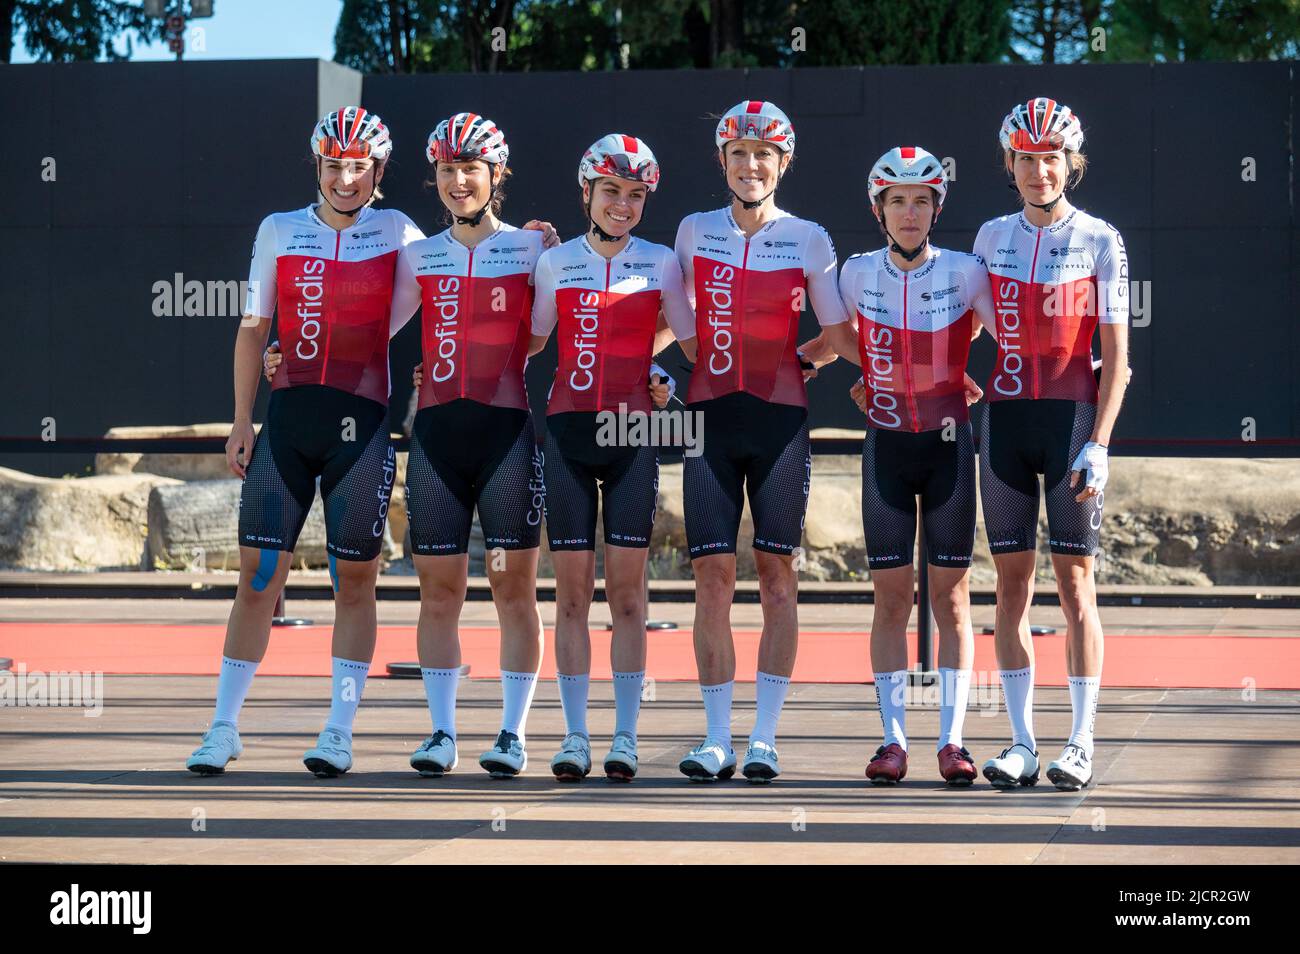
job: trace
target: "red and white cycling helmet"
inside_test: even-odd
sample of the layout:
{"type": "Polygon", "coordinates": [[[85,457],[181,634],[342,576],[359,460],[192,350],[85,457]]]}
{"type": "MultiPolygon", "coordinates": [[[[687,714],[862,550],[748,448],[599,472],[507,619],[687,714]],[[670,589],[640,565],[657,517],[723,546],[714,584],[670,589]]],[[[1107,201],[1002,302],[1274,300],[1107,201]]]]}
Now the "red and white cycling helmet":
{"type": "Polygon", "coordinates": [[[508,159],[509,149],[503,133],[492,120],[472,113],[460,112],[440,122],[429,138],[426,149],[426,156],[431,164],[438,161],[455,162],[482,160],[490,164],[506,163],[508,159]]]}
{"type": "Polygon", "coordinates": [[[791,122],[784,112],[773,103],[765,101],[744,101],[733,106],[720,120],[715,133],[715,142],[720,151],[724,149],[726,142],[735,140],[750,139],[770,142],[784,153],[793,153],[795,145],[795,135],[791,122]]]}
{"type": "Polygon", "coordinates": [[[937,204],[942,205],[946,197],[947,178],[941,162],[932,154],[918,146],[900,146],[890,150],[879,158],[871,169],[868,181],[870,200],[874,204],[882,192],[891,186],[900,185],[927,185],[937,193],[937,204]]]}
{"type": "Polygon", "coordinates": [[[1070,108],[1054,100],[1044,97],[1037,97],[1025,103],[1017,104],[1004,119],[998,138],[1004,150],[1038,154],[1051,153],[1066,150],[1078,152],[1083,145],[1083,134],[1080,121],[1070,108]]]}
{"type": "Polygon", "coordinates": [[[646,143],[638,138],[621,134],[609,134],[596,141],[586,150],[579,164],[578,175],[578,185],[604,177],[613,177],[644,183],[651,192],[655,191],[660,178],[660,169],[654,154],[646,143]]]}
{"type": "Polygon", "coordinates": [[[363,159],[370,158],[383,163],[391,153],[392,143],[389,132],[378,115],[370,112],[359,106],[349,106],[329,112],[318,122],[311,136],[309,145],[315,156],[328,159],[363,159]]]}

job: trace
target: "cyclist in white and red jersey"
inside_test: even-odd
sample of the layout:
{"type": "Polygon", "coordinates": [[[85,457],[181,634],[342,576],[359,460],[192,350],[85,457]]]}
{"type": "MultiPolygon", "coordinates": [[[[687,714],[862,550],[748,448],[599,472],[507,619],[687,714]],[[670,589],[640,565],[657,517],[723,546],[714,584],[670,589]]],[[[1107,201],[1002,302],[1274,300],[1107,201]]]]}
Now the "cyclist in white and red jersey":
{"type": "MultiPolygon", "coordinates": [[[[521,768],[522,736],[540,659],[541,629],[536,607],[535,582],[544,487],[523,380],[532,300],[532,270],[544,245],[559,241],[546,223],[532,221],[521,231],[499,220],[510,153],[503,133],[490,119],[464,111],[440,122],[427,141],[426,158],[450,227],[436,236],[409,243],[398,256],[397,282],[404,296],[414,288],[422,305],[422,361],[413,375],[419,394],[406,479],[406,496],[414,563],[422,585],[417,644],[433,731],[412,754],[410,764],[425,777],[440,777],[457,765],[455,710],[461,661],[458,622],[467,587],[468,545],[473,515],[477,507],[487,553],[486,570],[502,628],[503,723],[495,744],[479,761],[497,777],[513,775],[521,768]]],[[[273,369],[280,355],[268,354],[267,365],[273,369]]]]}
{"type": "Polygon", "coordinates": [[[1072,733],[1060,757],[1046,772],[1058,789],[1077,790],[1091,781],[1095,714],[1103,655],[1103,635],[1096,602],[1094,570],[1108,469],[1107,448],[1127,382],[1128,265],[1124,243],[1115,227],[1071,206],[1065,194],[1084,172],[1083,134],[1079,118],[1064,104],[1041,96],[1013,107],[999,131],[1006,167],[1024,204],[1022,211],[984,223],[973,249],[988,268],[996,318],[997,362],[986,388],[989,403],[980,432],[980,489],[986,530],[997,571],[996,651],[1013,732],[1012,744],[984,765],[984,774],[996,786],[1031,785],[1039,778],[1039,764],[1032,722],[1033,652],[1027,616],[1032,597],[1041,473],[1046,504],[1052,561],[1067,629],[1067,662],[1073,717],[1072,733]],[[1091,345],[1098,328],[1103,362],[1099,388],[1092,369],[1091,345]]]}
{"type": "Polygon", "coordinates": [[[771,102],[747,101],[730,108],[716,128],[715,143],[732,202],[722,209],[689,215],[681,222],[674,245],[696,313],[697,347],[682,347],[688,359],[696,362],[689,386],[688,410],[699,413],[703,429],[703,453],[685,458],[683,476],[686,531],[696,585],[694,640],[707,725],[705,739],[680,762],[680,771],[695,781],[731,778],[737,766],[731,740],[731,710],[736,660],[729,619],[736,574],[736,544],[746,488],[754,523],[754,551],[764,617],[757,672],[757,717],[741,770],[751,782],[766,783],[780,774],[774,737],[797,651],[797,578],[793,563],[802,535],[811,471],[805,375],[814,365],[801,363],[796,346],[800,315],[808,299],[837,353],[855,354],[856,342],[836,286],[836,255],[829,237],[822,227],[777,208],[773,196],[794,155],[795,134],[788,117],[771,102]]]}
{"type": "Polygon", "coordinates": [[[852,390],[867,418],[862,460],[863,524],[874,595],[871,642],[875,689],[885,737],[865,772],[874,784],[893,784],[906,776],[908,743],[906,728],[907,649],[906,628],[914,602],[913,560],[919,501],[931,587],[930,600],[939,630],[940,730],[937,748],[941,776],[952,785],[970,785],[978,771],[961,741],[974,653],[968,586],[976,517],[975,455],[968,409],[980,392],[965,373],[971,340],[994,321],[987,272],[974,256],[931,246],[928,239],[947,198],[948,185],[942,163],[926,150],[913,146],[890,149],[872,167],[867,184],[871,205],[886,241],[886,248],[847,259],[840,274],[843,303],[856,317],[864,378],[852,390]]]}
{"type": "Polygon", "coordinates": [[[353,105],[324,115],[308,142],[315,161],[321,204],[268,216],[258,229],[250,274],[249,293],[235,351],[235,420],[226,450],[230,469],[244,480],[239,512],[240,580],[228,627],[212,727],[186,765],[199,774],[219,774],[242,750],[236,726],[240,707],[267,647],[274,605],[287,577],[291,555],[319,483],[324,503],[328,556],[335,594],[331,704],[323,733],[303,761],[317,776],[335,776],[352,767],[351,731],[376,639],[375,584],[396,462],[387,427],[389,337],[409,319],[419,304],[417,293],[395,294],[394,279],[399,250],[423,234],[401,211],[372,208],[392,145],[388,130],[376,115],[353,105]],[[251,420],[261,354],[273,317],[277,320],[285,358],[275,374],[266,423],[256,440],[251,420]]]}
{"type": "Polygon", "coordinates": [[[550,767],[561,781],[581,781],[592,767],[587,714],[591,649],[588,622],[594,586],[598,486],[605,543],[605,591],[613,622],[611,652],[616,714],[615,733],[603,766],[608,778],[630,782],[637,770],[637,721],[646,659],[644,577],[657,499],[658,449],[650,436],[649,411],[667,403],[671,385],[652,357],[673,341],[694,336],[693,317],[673,250],[632,236],[661,174],[651,148],[635,137],[612,133],[595,142],[583,155],[577,173],[589,226],[586,233],[544,253],[537,265],[531,352],[538,353],[557,330],[560,357],[548,406],[544,449],[547,530],[556,576],[555,654],[567,734],[550,767]]]}

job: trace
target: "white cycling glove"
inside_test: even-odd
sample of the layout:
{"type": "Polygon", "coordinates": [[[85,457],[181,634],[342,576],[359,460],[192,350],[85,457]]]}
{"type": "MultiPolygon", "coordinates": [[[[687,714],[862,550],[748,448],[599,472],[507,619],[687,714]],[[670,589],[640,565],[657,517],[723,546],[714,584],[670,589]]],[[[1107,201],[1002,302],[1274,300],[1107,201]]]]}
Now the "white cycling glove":
{"type": "Polygon", "coordinates": [[[1071,470],[1083,472],[1086,487],[1094,489],[1099,493],[1103,491],[1108,479],[1108,452],[1107,447],[1090,441],[1085,444],[1071,466],[1071,470]]]}
{"type": "Polygon", "coordinates": [[[668,384],[669,402],[674,398],[676,384],[674,379],[660,366],[652,361],[649,372],[650,377],[659,376],[662,381],[668,384]]]}

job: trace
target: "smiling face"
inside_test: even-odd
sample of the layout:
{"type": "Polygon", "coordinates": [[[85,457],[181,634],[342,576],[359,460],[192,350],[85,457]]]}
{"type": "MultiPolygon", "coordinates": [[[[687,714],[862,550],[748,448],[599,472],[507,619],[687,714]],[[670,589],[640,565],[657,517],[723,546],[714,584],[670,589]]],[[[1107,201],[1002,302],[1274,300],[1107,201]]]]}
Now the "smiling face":
{"type": "Polygon", "coordinates": [[[449,162],[441,161],[437,162],[436,179],[437,187],[440,198],[449,211],[456,216],[467,218],[474,216],[488,202],[494,180],[499,181],[500,171],[481,160],[463,162],[449,162]]]}
{"type": "Polygon", "coordinates": [[[909,249],[919,246],[930,230],[937,212],[936,193],[932,188],[922,185],[898,185],[887,188],[873,207],[878,220],[883,216],[883,222],[889,233],[900,246],[909,249]]]}
{"type": "Polygon", "coordinates": [[[1070,168],[1064,151],[1041,154],[1013,152],[1007,154],[1007,162],[1018,190],[1027,203],[1035,205],[1045,205],[1060,196],[1069,177],[1070,168]]]}
{"type": "Polygon", "coordinates": [[[605,177],[584,183],[583,202],[590,201],[590,215],[593,222],[609,235],[620,238],[630,232],[640,222],[649,187],[642,183],[613,177],[605,177]]]}
{"type": "Polygon", "coordinates": [[[782,173],[791,161],[791,154],[783,152],[773,144],[759,140],[744,139],[726,143],[722,158],[728,186],[743,201],[749,202],[761,200],[775,189],[782,173]]]}
{"type": "Polygon", "coordinates": [[[334,208],[345,213],[356,210],[370,200],[383,176],[384,166],[371,159],[320,159],[319,164],[320,191],[334,208]]]}

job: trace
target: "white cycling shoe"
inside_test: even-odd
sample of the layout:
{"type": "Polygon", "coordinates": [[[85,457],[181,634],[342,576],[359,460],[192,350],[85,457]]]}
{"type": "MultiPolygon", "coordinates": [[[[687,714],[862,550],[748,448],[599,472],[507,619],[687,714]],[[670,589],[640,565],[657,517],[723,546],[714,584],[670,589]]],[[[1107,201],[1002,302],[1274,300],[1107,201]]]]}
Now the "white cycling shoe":
{"type": "Polygon", "coordinates": [[[203,737],[200,745],[192,754],[186,762],[186,769],[201,775],[216,775],[223,774],[228,762],[237,760],[243,749],[235,724],[223,721],[213,724],[203,737]]]}
{"type": "Polygon", "coordinates": [[[749,743],[743,764],[742,773],[751,784],[768,784],[780,774],[777,751],[775,747],[763,741],[754,740],[749,743]]]}
{"type": "Polygon", "coordinates": [[[708,738],[692,749],[679,764],[679,770],[694,782],[700,782],[729,779],[735,774],[736,760],[734,750],[711,738],[708,738]]]}
{"type": "Polygon", "coordinates": [[[589,774],[591,767],[590,742],[588,737],[580,733],[573,732],[566,735],[559,751],[551,760],[551,770],[558,781],[579,782],[589,774]]]}
{"type": "Polygon", "coordinates": [[[353,766],[351,740],[336,730],[327,727],[319,735],[316,746],[306,752],[303,759],[304,765],[319,778],[333,778],[345,773],[353,766]]]}
{"type": "Polygon", "coordinates": [[[609,780],[628,782],[634,778],[637,771],[638,763],[637,747],[635,739],[624,731],[614,735],[610,751],[604,758],[604,770],[609,780]]]}
{"type": "Polygon", "coordinates": [[[1013,788],[1017,786],[1035,786],[1039,779],[1039,765],[1038,754],[1022,743],[1016,743],[1001,752],[999,756],[990,759],[983,765],[983,774],[995,788],[1013,788]]]}
{"type": "Polygon", "coordinates": [[[1049,765],[1046,774],[1058,790],[1067,791],[1077,791],[1089,785],[1092,779],[1092,762],[1086,750],[1074,743],[1067,743],[1060,757],[1049,765]]]}
{"type": "Polygon", "coordinates": [[[524,770],[527,764],[527,756],[520,739],[516,734],[503,729],[499,733],[493,746],[479,757],[479,763],[493,778],[502,779],[514,777],[524,770]]]}
{"type": "Polygon", "coordinates": [[[410,765],[424,777],[440,777],[455,768],[458,763],[458,755],[455,741],[446,731],[438,730],[430,737],[425,739],[410,758],[410,765]]]}

